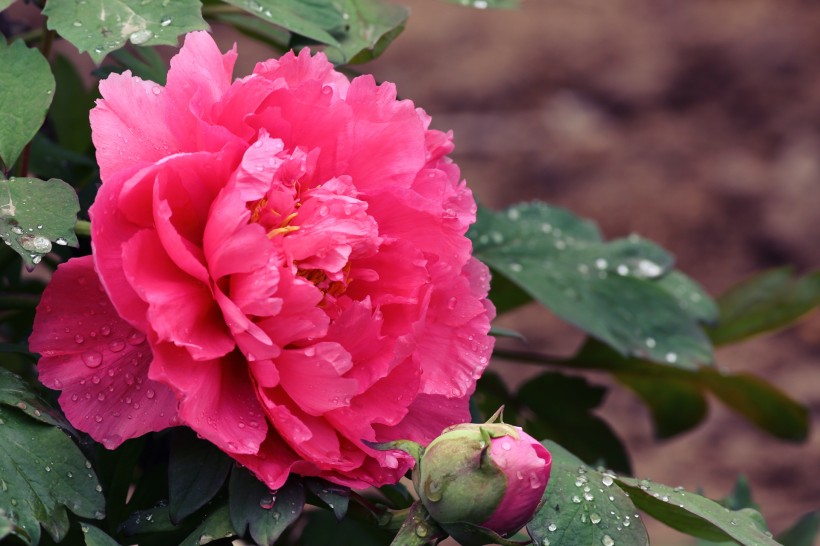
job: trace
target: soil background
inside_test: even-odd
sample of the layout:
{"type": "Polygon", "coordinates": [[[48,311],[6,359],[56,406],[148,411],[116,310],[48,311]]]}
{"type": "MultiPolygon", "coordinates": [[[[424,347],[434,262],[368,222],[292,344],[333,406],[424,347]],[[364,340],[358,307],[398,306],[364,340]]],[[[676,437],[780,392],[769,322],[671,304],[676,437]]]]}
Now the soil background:
{"type": "MultiPolygon", "coordinates": [[[[455,130],[456,161],[480,201],[494,208],[525,200],[541,199],[597,221],[608,238],[640,233],[675,253],[679,267],[715,295],[759,270],[789,264],[804,272],[820,267],[818,224],[820,201],[820,3],[806,0],[525,0],[518,11],[473,10],[433,0],[404,0],[412,9],[407,29],[379,60],[365,67],[379,79],[397,82],[399,93],[432,113],[434,128],[455,130]]],[[[820,316],[815,313],[788,330],[718,351],[719,365],[761,375],[812,409],[813,427],[808,441],[795,445],[771,438],[712,399],[708,420],[695,430],[667,441],[654,440],[648,411],[631,393],[615,385],[600,412],[628,445],[636,475],[689,488],[703,487],[707,495],[720,498],[729,492],[738,474],[746,474],[773,532],[780,532],[802,513],[820,508],[820,316]]],[[[544,311],[532,306],[504,319],[503,324],[523,331],[534,347],[550,353],[572,353],[582,336],[544,311]]],[[[693,541],[660,525],[649,529],[654,545],[693,545],[693,541]]],[[[513,385],[540,370],[497,362],[493,364],[513,385]]],[[[594,383],[607,384],[607,376],[592,376],[594,383]]]]}

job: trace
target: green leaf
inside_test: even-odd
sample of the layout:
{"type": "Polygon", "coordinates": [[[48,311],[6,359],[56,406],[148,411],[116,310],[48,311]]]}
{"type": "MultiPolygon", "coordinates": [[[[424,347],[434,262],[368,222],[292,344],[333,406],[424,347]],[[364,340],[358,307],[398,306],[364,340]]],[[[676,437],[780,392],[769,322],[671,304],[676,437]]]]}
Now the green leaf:
{"type": "Polygon", "coordinates": [[[75,152],[82,153],[88,149],[91,143],[91,130],[89,120],[89,112],[94,105],[94,93],[88,91],[85,86],[74,65],[62,55],[58,55],[52,65],[56,82],[56,91],[54,97],[53,107],[48,111],[58,141],[67,149],[75,152]]]}
{"type": "Polygon", "coordinates": [[[227,504],[223,504],[212,513],[186,538],[180,544],[180,546],[201,546],[216,540],[235,536],[237,534],[231,524],[229,509],[227,504]]]}
{"type": "Polygon", "coordinates": [[[695,281],[678,271],[672,271],[656,281],[659,286],[676,298],[680,307],[691,317],[703,323],[712,324],[718,320],[719,312],[717,304],[695,281]]]}
{"type": "Polygon", "coordinates": [[[669,380],[645,375],[625,373],[614,373],[616,379],[637,394],[649,408],[651,413],[656,437],[661,438],[668,438],[692,429],[702,422],[708,412],[708,405],[705,397],[700,387],[696,384],[689,382],[669,380]]]}
{"type": "Polygon", "coordinates": [[[293,475],[275,494],[271,493],[265,485],[245,469],[234,468],[229,482],[229,503],[231,524],[241,537],[248,529],[254,541],[261,546],[271,546],[289,525],[296,521],[301,514],[304,507],[305,495],[303,484],[293,475]]]}
{"type": "Polygon", "coordinates": [[[297,34],[324,44],[339,46],[338,41],[327,30],[340,31],[344,26],[344,21],[342,13],[339,8],[328,0],[224,0],[228,3],[238,7],[264,20],[297,34]]]}
{"type": "Polygon", "coordinates": [[[177,430],[172,438],[169,465],[169,494],[170,518],[175,523],[194,513],[212,499],[222,487],[232,466],[232,460],[210,442],[197,439],[191,430],[177,430]]]}
{"type": "Polygon", "coordinates": [[[157,505],[148,509],[134,511],[121,526],[121,531],[127,536],[152,534],[176,531],[177,528],[170,519],[170,509],[163,501],[157,505]]]}
{"type": "Polygon", "coordinates": [[[744,339],[760,333],[778,329],[790,324],[820,304],[820,272],[813,273],[801,278],[794,278],[792,268],[781,268],[760,274],[737,285],[719,297],[720,319],[718,324],[708,332],[715,345],[721,345],[744,339]]]}
{"type": "Polygon", "coordinates": [[[44,423],[55,426],[68,427],[68,423],[64,421],[59,413],[36,394],[22,378],[4,368],[0,368],[0,403],[20,409],[30,416],[44,423]]]}
{"type": "Polygon", "coordinates": [[[759,513],[749,507],[736,511],[730,510],[716,502],[678,487],[674,488],[644,480],[629,478],[619,478],[616,483],[629,494],[635,506],[672,528],[690,535],[712,541],[722,541],[733,540],[744,546],[779,546],[766,531],[759,513]]]}
{"type": "Polygon", "coordinates": [[[628,456],[621,442],[606,423],[591,411],[601,404],[606,394],[607,388],[591,385],[585,378],[567,376],[557,372],[548,372],[538,376],[521,387],[516,396],[516,404],[525,404],[536,418],[528,421],[525,427],[532,434],[538,437],[548,437],[570,449],[584,460],[593,463],[600,462],[620,471],[629,471],[630,465],[628,456]]]}
{"type": "Polygon", "coordinates": [[[318,510],[305,513],[306,524],[298,543],[307,546],[383,546],[390,543],[396,532],[390,532],[375,525],[361,522],[351,518],[346,518],[339,522],[328,511],[318,510]]]}
{"type": "Polygon", "coordinates": [[[802,441],[807,438],[809,426],[809,412],[806,407],[796,402],[774,386],[762,379],[747,373],[730,374],[719,372],[713,369],[701,369],[698,375],[698,380],[723,402],[761,428],[784,440],[802,441]]]}
{"type": "Polygon", "coordinates": [[[649,544],[647,533],[630,498],[614,484],[614,475],[610,473],[600,473],[588,467],[579,459],[556,443],[544,440],[543,444],[552,454],[551,476],[544,494],[544,504],[526,527],[535,545],[576,546],[621,545],[640,546],[649,544]]]}
{"type": "Polygon", "coordinates": [[[266,21],[248,14],[234,13],[218,13],[213,15],[213,19],[221,23],[227,24],[232,26],[245,35],[263,42],[279,50],[284,51],[288,49],[287,45],[290,41],[291,37],[290,33],[279,27],[271,25],[266,21]]]}
{"type": "MultiPolygon", "coordinates": [[[[10,535],[15,531],[16,527],[13,521],[6,516],[4,512],[0,512],[0,540],[1,540],[10,535]]],[[[23,538],[27,539],[29,538],[26,534],[23,538]]]]}
{"type": "Polygon", "coordinates": [[[409,13],[406,7],[377,0],[342,0],[344,24],[344,32],[337,36],[339,46],[326,48],[326,52],[330,60],[336,64],[347,63],[351,64],[368,62],[380,56],[386,48],[404,29],[409,13]]]}
{"type": "Polygon", "coordinates": [[[597,369],[620,375],[624,373],[660,383],[677,383],[695,386],[702,391],[709,390],[730,407],[764,430],[782,439],[796,441],[804,439],[809,431],[808,409],[762,379],[746,373],[734,374],[724,370],[719,371],[710,366],[689,370],[666,366],[635,358],[625,358],[599,342],[592,340],[585,344],[575,357],[564,364],[584,369],[597,369]]]}
{"type": "MultiPolygon", "coordinates": [[[[0,0],[0,11],[1,11],[8,7],[15,0],[0,0]]],[[[3,537],[1,536],[0,536],[1,539],[3,537]]]]}
{"type": "Polygon", "coordinates": [[[139,2],[120,0],[63,0],[48,2],[42,13],[48,17],[48,28],[54,30],[77,47],[80,52],[87,52],[97,64],[109,53],[124,46],[129,42],[135,45],[177,45],[177,36],[191,31],[205,29],[207,25],[201,15],[201,4],[199,0],[175,0],[171,2],[160,0],[143,0],[139,2]]]}
{"type": "Polygon", "coordinates": [[[305,478],[305,484],[309,490],[315,495],[331,509],[338,520],[341,521],[346,515],[349,503],[350,489],[316,478],[305,478]]]}
{"type": "Polygon", "coordinates": [[[116,541],[107,534],[95,526],[83,523],[81,526],[82,532],[84,533],[85,543],[86,546],[120,546],[116,541]]]}
{"type": "Polygon", "coordinates": [[[804,515],[788,529],[775,538],[783,546],[813,546],[818,535],[818,530],[820,527],[820,512],[815,511],[804,515]]]}
{"type": "Polygon", "coordinates": [[[520,5],[520,0],[444,0],[447,2],[477,9],[506,9],[515,8],[520,5]]]}
{"type": "Polygon", "coordinates": [[[61,180],[53,179],[46,181],[33,178],[12,178],[8,180],[0,180],[0,239],[22,256],[29,270],[41,260],[43,255],[51,251],[52,243],[77,247],[78,243],[74,230],[79,204],[77,196],[72,187],[61,180]]]}
{"type": "Polygon", "coordinates": [[[47,61],[38,50],[27,48],[22,40],[15,41],[11,46],[7,46],[4,39],[0,38],[0,116],[0,163],[4,164],[6,169],[10,169],[27,143],[32,139],[42,125],[52,100],[55,87],[55,81],[47,61]]]}
{"type": "Polygon", "coordinates": [[[679,276],[665,283],[659,282],[672,266],[673,258],[657,245],[635,236],[607,243],[603,242],[596,227],[565,210],[538,203],[516,205],[499,214],[480,208],[477,222],[468,234],[473,241],[475,256],[522,289],[557,315],[608,344],[621,353],[635,355],[673,366],[690,368],[712,360],[711,344],[698,324],[702,310],[682,306],[672,287],[681,284],[679,276]]]}
{"type": "Polygon", "coordinates": [[[83,518],[102,518],[105,505],[98,481],[82,453],[66,434],[57,428],[34,421],[15,410],[0,406],[0,468],[0,508],[16,527],[12,532],[29,544],[35,545],[39,543],[41,533],[40,524],[58,542],[68,532],[69,524],[66,508],[83,518]]]}

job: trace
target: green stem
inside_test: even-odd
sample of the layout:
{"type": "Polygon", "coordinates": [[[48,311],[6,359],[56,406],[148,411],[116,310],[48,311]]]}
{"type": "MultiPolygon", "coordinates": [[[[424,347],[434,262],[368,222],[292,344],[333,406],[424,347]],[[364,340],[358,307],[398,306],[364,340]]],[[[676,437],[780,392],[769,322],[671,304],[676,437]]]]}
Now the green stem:
{"type": "Polygon", "coordinates": [[[90,236],[91,234],[91,224],[89,221],[79,220],[75,224],[74,230],[77,235],[90,236]]]}

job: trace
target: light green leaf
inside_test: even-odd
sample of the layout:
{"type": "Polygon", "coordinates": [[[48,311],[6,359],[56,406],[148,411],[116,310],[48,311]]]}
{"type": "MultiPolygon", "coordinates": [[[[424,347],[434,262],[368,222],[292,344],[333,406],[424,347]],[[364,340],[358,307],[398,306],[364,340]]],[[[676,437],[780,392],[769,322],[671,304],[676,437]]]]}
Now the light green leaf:
{"type": "Polygon", "coordinates": [[[248,471],[240,468],[234,468],[229,483],[229,497],[230,519],[233,527],[241,537],[248,530],[253,540],[260,546],[272,546],[285,529],[299,518],[304,507],[305,497],[304,487],[297,477],[292,476],[275,494],[270,492],[267,487],[248,471]]]}
{"type": "Polygon", "coordinates": [[[406,7],[377,0],[342,0],[344,24],[344,31],[337,36],[340,46],[327,48],[326,52],[330,60],[336,64],[349,63],[362,63],[370,61],[379,56],[385,49],[404,29],[409,12],[406,7]]]}
{"type": "Polygon", "coordinates": [[[57,541],[61,540],[68,531],[69,525],[66,508],[83,518],[102,518],[106,502],[99,489],[99,482],[81,452],[65,433],[58,429],[32,420],[15,410],[0,406],[0,468],[0,509],[15,526],[12,532],[29,544],[38,545],[41,536],[40,525],[57,541]]]}
{"type": "Polygon", "coordinates": [[[546,546],[612,546],[616,545],[645,546],[649,544],[648,536],[631,500],[614,482],[614,474],[598,472],[585,465],[582,461],[554,442],[544,440],[543,444],[552,454],[551,476],[544,494],[544,504],[529,523],[527,527],[534,544],[546,546]]]}
{"type": "MultiPolygon", "coordinates": [[[[674,289],[684,292],[684,285],[678,276],[664,284],[662,280],[672,267],[673,257],[655,244],[635,236],[605,243],[594,225],[565,210],[538,203],[516,205],[499,214],[480,208],[477,222],[468,234],[473,241],[475,256],[559,316],[606,343],[621,353],[639,356],[675,367],[692,368],[712,361],[711,345],[698,323],[704,310],[682,306],[674,289]]],[[[511,295],[510,300],[521,299],[511,295]]]]}
{"type": "Polygon", "coordinates": [[[678,487],[674,488],[645,480],[629,478],[619,478],[616,483],[628,493],[636,506],[648,514],[676,530],[700,538],[712,541],[722,541],[733,540],[743,546],[779,546],[766,530],[760,515],[756,510],[745,508],[736,511],[728,509],[716,502],[678,487]]]}
{"type": "Polygon", "coordinates": [[[143,0],[139,1],[113,0],[62,0],[48,2],[43,12],[48,18],[48,28],[54,30],[72,43],[82,52],[87,51],[97,64],[109,53],[129,43],[142,46],[162,45],[176,45],[178,36],[190,31],[205,29],[207,25],[201,15],[201,4],[199,0],[143,0]]]}
{"type": "Polygon", "coordinates": [[[69,185],[59,179],[51,179],[47,181],[31,178],[12,178],[8,180],[0,180],[0,238],[15,251],[22,256],[28,268],[33,268],[41,259],[43,255],[51,251],[52,243],[59,245],[79,246],[74,230],[79,203],[76,193],[69,185]]]}
{"type": "Polygon", "coordinates": [[[243,9],[260,18],[283,28],[289,31],[324,44],[339,46],[338,40],[328,31],[341,31],[344,26],[344,20],[341,12],[336,5],[328,0],[224,0],[228,3],[243,9]]]}
{"type": "Polygon", "coordinates": [[[81,529],[84,534],[85,544],[87,546],[120,546],[116,541],[107,534],[95,526],[83,523],[81,525],[81,529]]]}
{"type": "Polygon", "coordinates": [[[53,98],[55,81],[47,61],[38,50],[27,48],[23,41],[19,40],[7,47],[4,39],[0,36],[0,115],[0,163],[4,164],[7,170],[12,167],[23,149],[41,127],[53,98]]]}

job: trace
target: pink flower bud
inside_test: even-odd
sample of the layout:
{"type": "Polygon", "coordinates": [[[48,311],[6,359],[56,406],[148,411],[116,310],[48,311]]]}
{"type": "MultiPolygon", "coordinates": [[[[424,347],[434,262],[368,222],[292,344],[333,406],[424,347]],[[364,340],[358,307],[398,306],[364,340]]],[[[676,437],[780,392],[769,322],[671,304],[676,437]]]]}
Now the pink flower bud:
{"type": "Polygon", "coordinates": [[[508,535],[518,530],[530,520],[539,507],[550,475],[551,456],[547,449],[518,427],[496,423],[492,424],[463,424],[448,428],[426,448],[420,462],[418,478],[418,491],[421,499],[431,516],[446,530],[455,536],[448,524],[468,523],[489,529],[501,535],[508,535]]]}

